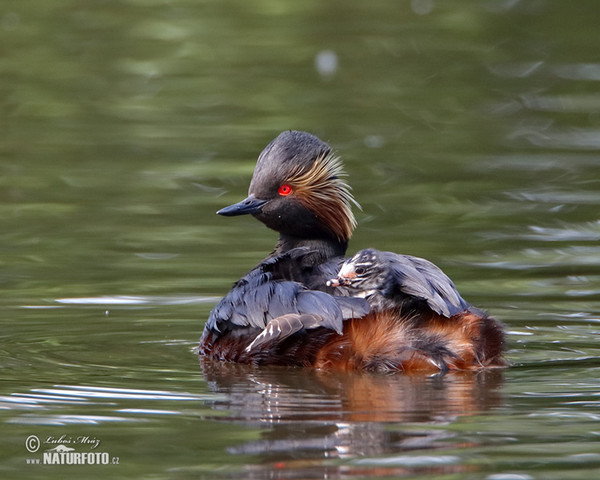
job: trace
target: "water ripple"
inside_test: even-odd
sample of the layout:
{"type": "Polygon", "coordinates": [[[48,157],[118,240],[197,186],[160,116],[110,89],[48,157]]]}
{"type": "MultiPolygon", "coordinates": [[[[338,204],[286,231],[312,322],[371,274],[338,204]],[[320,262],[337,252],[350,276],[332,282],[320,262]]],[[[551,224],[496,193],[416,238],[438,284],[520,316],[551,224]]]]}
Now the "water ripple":
{"type": "Polygon", "coordinates": [[[74,386],[64,385],[57,385],[58,388],[48,389],[34,389],[31,391],[59,395],[63,395],[67,398],[71,397],[73,391],[78,397],[93,398],[120,399],[168,400],[175,400],[179,401],[184,400],[204,400],[208,398],[207,396],[192,394],[180,394],[166,391],[130,389],[108,387],[74,386]]]}
{"type": "Polygon", "coordinates": [[[399,465],[415,467],[418,466],[420,467],[436,465],[448,465],[456,463],[460,461],[460,457],[450,455],[430,456],[426,455],[416,456],[408,456],[402,455],[400,456],[391,456],[383,458],[365,458],[356,460],[352,463],[359,465],[399,465]]]}
{"type": "Polygon", "coordinates": [[[81,424],[96,424],[104,422],[132,422],[149,421],[143,416],[172,415],[181,415],[181,411],[176,409],[160,408],[150,408],[140,405],[139,401],[182,402],[199,402],[203,405],[207,402],[212,402],[219,399],[218,395],[204,395],[156,390],[150,390],[72,385],[57,385],[52,388],[42,388],[32,389],[30,393],[16,393],[5,396],[0,396],[0,409],[7,410],[23,410],[27,412],[9,419],[8,423],[19,424],[54,425],[81,424]],[[56,409],[71,408],[75,405],[85,408],[98,405],[109,408],[105,415],[95,414],[91,415],[84,412],[79,414],[68,414],[56,413],[56,409]],[[45,414],[35,414],[31,411],[48,410],[55,409],[45,414]],[[129,407],[121,403],[134,401],[139,403],[129,407]],[[120,405],[124,408],[114,408],[120,405]]]}
{"type": "Polygon", "coordinates": [[[76,297],[60,298],[53,300],[60,305],[25,305],[21,308],[34,309],[50,309],[73,305],[78,306],[95,306],[99,305],[108,306],[159,306],[205,304],[216,303],[221,297],[203,296],[138,296],[116,295],[108,295],[110,296],[87,297],[76,297]]]}
{"type": "Polygon", "coordinates": [[[600,149],[600,131],[593,129],[573,128],[566,130],[560,130],[556,129],[547,129],[543,132],[524,133],[522,136],[531,144],[538,147],[548,148],[569,149],[596,150],[600,149]]]}
{"type": "Polygon", "coordinates": [[[8,423],[28,425],[48,425],[57,426],[78,424],[95,425],[107,422],[140,422],[146,420],[138,418],[134,419],[126,417],[93,415],[53,415],[49,416],[25,415],[18,418],[8,420],[8,423]]]}
{"type": "Polygon", "coordinates": [[[578,64],[567,64],[555,66],[552,69],[553,73],[558,77],[571,80],[587,80],[596,81],[600,80],[600,64],[596,63],[582,63],[578,64]]]}
{"type": "Polygon", "coordinates": [[[529,191],[511,192],[507,192],[507,197],[520,201],[526,201],[540,203],[565,204],[582,205],[580,204],[596,205],[600,203],[600,193],[593,191],[572,191],[550,190],[535,192],[529,191]]]}
{"type": "Polygon", "coordinates": [[[194,296],[125,296],[118,295],[114,296],[89,297],[85,298],[62,298],[54,300],[58,303],[68,305],[173,305],[186,304],[209,303],[216,302],[220,297],[194,296]]]}

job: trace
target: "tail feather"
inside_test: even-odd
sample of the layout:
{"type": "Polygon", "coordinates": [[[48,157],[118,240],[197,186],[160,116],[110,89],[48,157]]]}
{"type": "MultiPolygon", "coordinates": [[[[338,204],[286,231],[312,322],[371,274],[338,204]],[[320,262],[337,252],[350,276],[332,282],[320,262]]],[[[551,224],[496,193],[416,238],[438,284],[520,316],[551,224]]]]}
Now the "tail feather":
{"type": "Polygon", "coordinates": [[[264,344],[275,341],[281,341],[293,334],[303,329],[311,329],[319,327],[323,321],[323,317],[313,314],[286,314],[269,321],[264,329],[246,348],[246,352],[250,352],[257,347],[264,344]]]}
{"type": "Polygon", "coordinates": [[[486,316],[481,316],[466,312],[447,319],[439,314],[425,319],[390,311],[369,314],[363,318],[346,322],[343,335],[332,339],[319,351],[316,362],[318,368],[383,371],[419,371],[444,372],[448,370],[471,369],[506,365],[502,355],[504,341],[502,330],[496,321],[486,316]]]}

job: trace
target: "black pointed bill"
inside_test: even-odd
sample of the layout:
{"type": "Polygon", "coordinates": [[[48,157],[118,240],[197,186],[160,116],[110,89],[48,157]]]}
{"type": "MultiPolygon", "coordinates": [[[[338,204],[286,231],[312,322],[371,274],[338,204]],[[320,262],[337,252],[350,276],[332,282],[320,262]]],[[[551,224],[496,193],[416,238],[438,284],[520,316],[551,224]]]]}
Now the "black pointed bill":
{"type": "Polygon", "coordinates": [[[254,214],[259,213],[264,205],[268,201],[264,200],[255,198],[253,194],[251,194],[244,200],[235,204],[226,207],[216,212],[217,214],[225,216],[235,216],[247,214],[254,214]]]}

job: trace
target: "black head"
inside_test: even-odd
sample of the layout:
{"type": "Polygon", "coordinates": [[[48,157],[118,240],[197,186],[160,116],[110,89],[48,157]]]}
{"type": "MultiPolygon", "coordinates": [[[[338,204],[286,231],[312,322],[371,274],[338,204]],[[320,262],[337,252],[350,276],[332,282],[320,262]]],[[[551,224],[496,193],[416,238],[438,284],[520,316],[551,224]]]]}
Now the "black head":
{"type": "Polygon", "coordinates": [[[331,238],[341,242],[347,242],[355,226],[355,220],[351,210],[351,205],[354,201],[350,193],[348,185],[339,178],[344,175],[341,163],[333,154],[329,145],[309,133],[296,131],[287,131],[282,133],[269,144],[259,156],[246,199],[216,212],[225,216],[251,214],[270,228],[288,236],[300,238],[331,238]]]}
{"type": "Polygon", "coordinates": [[[364,249],[355,254],[352,258],[346,260],[340,269],[337,278],[331,280],[327,283],[331,286],[341,286],[360,291],[380,290],[385,288],[390,273],[389,264],[382,253],[374,249],[364,249]]]}

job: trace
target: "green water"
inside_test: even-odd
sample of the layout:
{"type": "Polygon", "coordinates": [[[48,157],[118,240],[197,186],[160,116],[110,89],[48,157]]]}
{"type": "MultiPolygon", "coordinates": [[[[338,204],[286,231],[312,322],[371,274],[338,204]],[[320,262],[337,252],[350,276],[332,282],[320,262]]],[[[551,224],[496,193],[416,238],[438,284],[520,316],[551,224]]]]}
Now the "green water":
{"type": "Polygon", "coordinates": [[[0,318],[0,477],[5,478],[301,478],[588,479],[600,476],[600,63],[597,2],[423,0],[366,2],[200,1],[170,0],[86,1],[61,0],[49,2],[5,2],[0,9],[0,318]],[[271,250],[276,235],[251,218],[219,218],[214,211],[244,197],[257,154],[281,129],[305,129],[330,142],[344,161],[361,210],[349,252],[369,246],[426,257],[450,274],[464,297],[506,323],[512,368],[491,374],[418,377],[347,374],[201,363],[193,351],[210,310],[231,284],[271,250]],[[106,453],[109,465],[43,465],[44,454],[61,443],[74,453],[106,453]]]}

